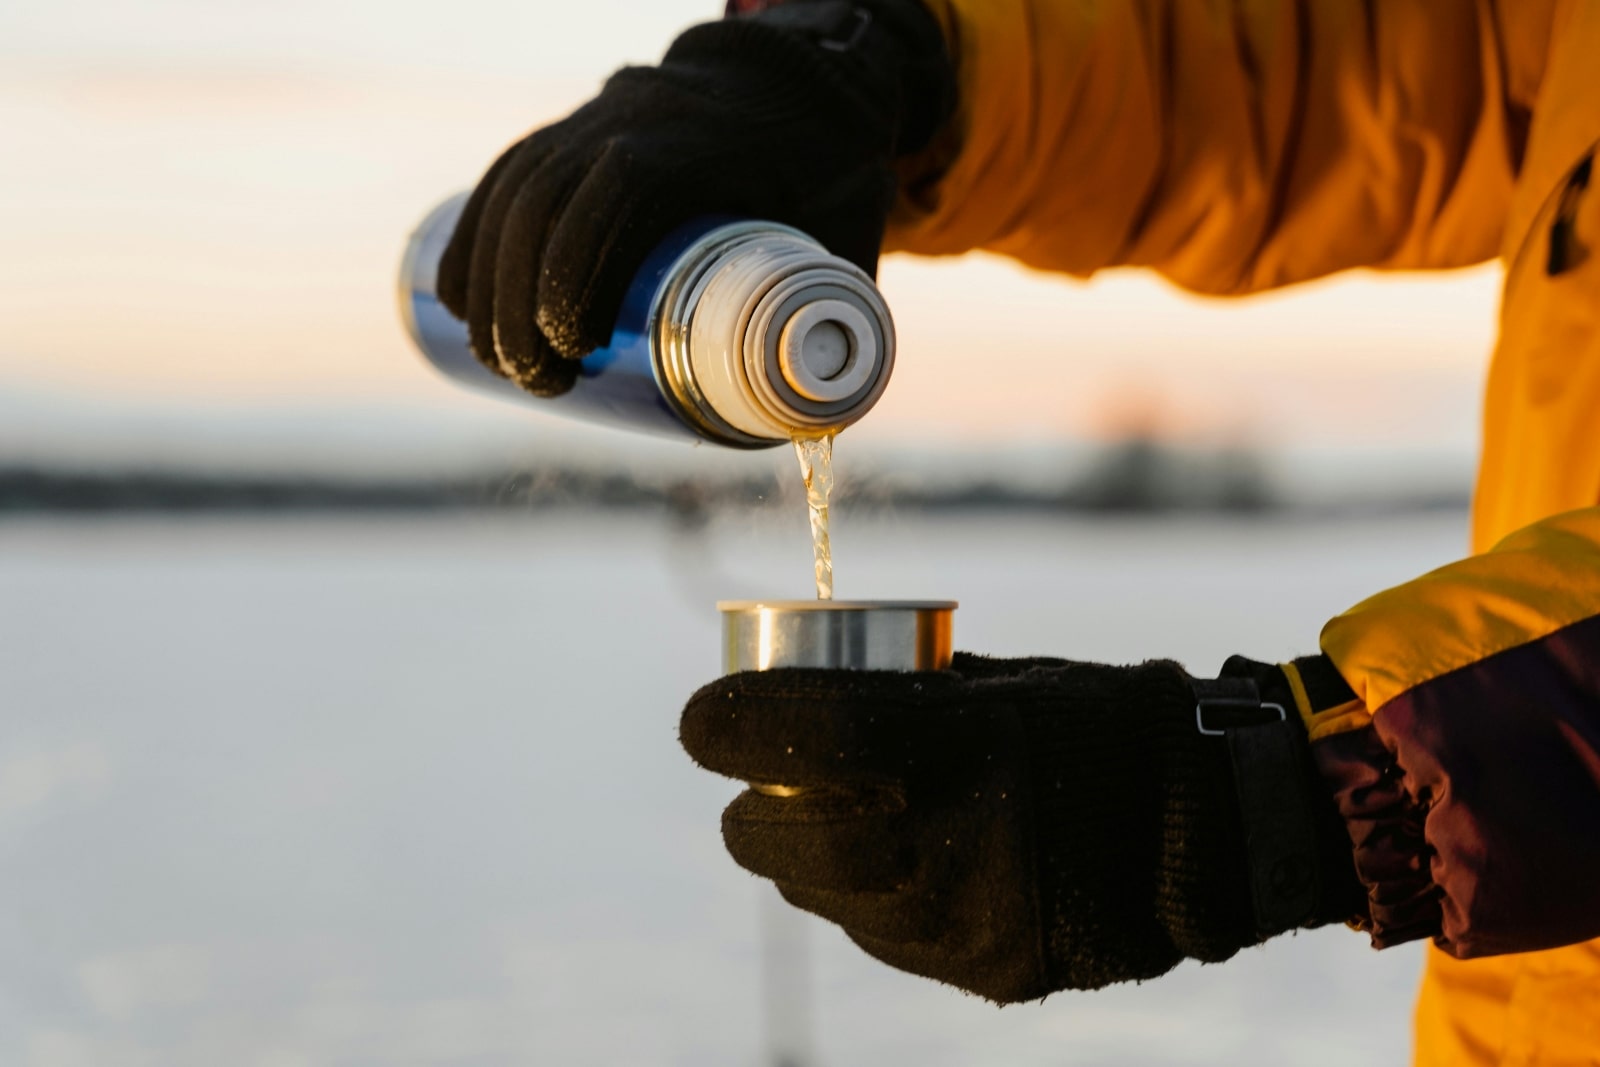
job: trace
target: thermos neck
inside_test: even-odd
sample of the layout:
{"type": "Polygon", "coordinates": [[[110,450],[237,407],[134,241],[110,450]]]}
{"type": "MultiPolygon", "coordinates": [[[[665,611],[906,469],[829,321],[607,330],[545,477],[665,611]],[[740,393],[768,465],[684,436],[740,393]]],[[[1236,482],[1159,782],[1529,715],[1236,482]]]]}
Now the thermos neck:
{"type": "Polygon", "coordinates": [[[895,342],[891,317],[870,276],[797,230],[766,222],[734,222],[713,229],[679,256],[659,294],[651,328],[658,380],[686,418],[708,437],[747,446],[836,432],[859,419],[881,397],[893,366],[895,342]]]}

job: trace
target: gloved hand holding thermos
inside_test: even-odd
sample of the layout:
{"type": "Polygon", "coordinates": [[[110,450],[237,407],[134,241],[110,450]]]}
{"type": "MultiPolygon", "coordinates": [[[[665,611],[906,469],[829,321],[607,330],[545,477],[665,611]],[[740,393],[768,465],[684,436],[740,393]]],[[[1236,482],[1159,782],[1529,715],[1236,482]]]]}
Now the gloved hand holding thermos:
{"type": "Polygon", "coordinates": [[[475,351],[535,393],[555,394],[571,385],[574,361],[608,341],[629,279],[651,249],[678,225],[703,215],[729,215],[791,224],[871,274],[894,191],[893,159],[924,144],[949,107],[948,80],[929,56],[942,54],[938,28],[915,4],[806,3],[693,27],[672,44],[659,66],[625,68],[610,78],[600,94],[565,120],[532,133],[499,157],[474,191],[440,267],[439,296],[468,323],[475,351]]]}

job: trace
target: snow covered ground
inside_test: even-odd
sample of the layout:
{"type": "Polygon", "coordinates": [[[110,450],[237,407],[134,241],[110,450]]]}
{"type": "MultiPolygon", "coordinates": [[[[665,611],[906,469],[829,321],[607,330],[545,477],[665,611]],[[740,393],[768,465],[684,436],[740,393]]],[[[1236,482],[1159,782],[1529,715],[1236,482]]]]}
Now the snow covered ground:
{"type": "MultiPolygon", "coordinates": [[[[789,523],[724,520],[696,532],[633,513],[342,520],[183,520],[0,524],[0,1062],[22,1065],[299,1067],[390,1064],[745,1065],[763,1062],[760,928],[765,890],[721,852],[717,813],[737,787],[695,770],[675,744],[676,713],[688,691],[718,673],[716,598],[805,594],[810,568],[802,514],[789,523]]],[[[1462,515],[1327,523],[1188,520],[1161,523],[1002,517],[854,516],[844,513],[834,537],[840,596],[956,597],[958,647],[1123,661],[1165,655],[1210,672],[1231,652],[1280,658],[1313,648],[1321,620],[1373,591],[1462,554],[1462,515]]],[[[810,922],[815,1060],[824,1065],[1403,1063],[1418,949],[1376,954],[1342,928],[1282,939],[1219,967],[1186,966],[1156,982],[1002,1010],[876,964],[826,925],[810,922]]]]}

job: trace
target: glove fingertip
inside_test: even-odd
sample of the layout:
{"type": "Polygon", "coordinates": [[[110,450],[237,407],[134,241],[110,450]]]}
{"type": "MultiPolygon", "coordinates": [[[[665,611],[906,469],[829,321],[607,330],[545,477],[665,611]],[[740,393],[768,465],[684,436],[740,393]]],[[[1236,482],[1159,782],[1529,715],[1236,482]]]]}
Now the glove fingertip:
{"type": "Polygon", "coordinates": [[[680,717],[679,726],[679,742],[695,762],[708,769],[717,770],[717,754],[727,746],[727,741],[736,728],[739,715],[750,706],[751,702],[760,700],[759,686],[752,686],[748,678],[752,671],[727,676],[703,686],[690,696],[680,717]]]}
{"type": "Polygon", "coordinates": [[[455,228],[438,262],[435,287],[438,297],[447,310],[459,320],[467,321],[472,283],[472,266],[481,234],[480,228],[487,206],[503,175],[514,166],[533,138],[529,137],[514,144],[496,158],[469,195],[456,221],[455,228]]]}
{"type": "Polygon", "coordinates": [[[578,360],[610,344],[632,276],[639,265],[631,256],[607,252],[590,264],[553,243],[540,284],[537,323],[551,347],[563,359],[578,360]]]}
{"type": "Polygon", "coordinates": [[[471,239],[458,228],[441,257],[437,269],[435,289],[440,302],[456,319],[464,321],[467,313],[468,270],[467,266],[471,257],[471,239]]]}
{"type": "Polygon", "coordinates": [[[586,297],[576,305],[561,296],[540,300],[536,322],[553,350],[562,359],[573,361],[581,360],[596,350],[609,346],[621,305],[621,294],[611,301],[602,293],[586,297]]]}
{"type": "Polygon", "coordinates": [[[573,362],[555,358],[546,352],[534,362],[525,364],[516,363],[510,376],[520,388],[534,396],[548,398],[563,395],[575,385],[578,375],[578,365],[573,362]]]}
{"type": "Polygon", "coordinates": [[[440,302],[457,320],[466,321],[472,262],[478,235],[478,226],[489,191],[489,183],[503,165],[502,160],[498,160],[481,184],[473,190],[456,221],[452,233],[441,254],[436,268],[435,289],[440,302]]]}
{"type": "Polygon", "coordinates": [[[703,687],[690,697],[680,718],[679,739],[686,752],[701,767],[736,779],[777,781],[801,771],[813,778],[833,773],[845,750],[857,747],[844,739],[853,734],[854,712],[860,702],[851,686],[851,675],[862,672],[784,669],[733,673],[703,687]]]}
{"type": "Polygon", "coordinates": [[[615,138],[595,158],[550,235],[544,271],[539,282],[538,321],[553,349],[565,358],[576,359],[609,344],[630,287],[651,254],[677,226],[702,213],[703,190],[680,175],[683,162],[637,137],[615,138]]]}
{"type": "Polygon", "coordinates": [[[689,697],[680,716],[678,734],[680,744],[696,763],[709,769],[708,756],[717,746],[717,739],[725,729],[722,721],[730,712],[728,704],[736,698],[734,692],[728,690],[722,679],[702,687],[689,697]]]}

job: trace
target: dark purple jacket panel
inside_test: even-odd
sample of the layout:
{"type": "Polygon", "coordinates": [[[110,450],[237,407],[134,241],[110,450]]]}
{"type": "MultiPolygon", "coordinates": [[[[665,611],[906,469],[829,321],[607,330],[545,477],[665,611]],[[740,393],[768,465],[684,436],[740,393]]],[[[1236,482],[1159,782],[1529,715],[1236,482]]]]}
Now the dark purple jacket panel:
{"type": "Polygon", "coordinates": [[[1379,948],[1433,934],[1442,949],[1461,958],[1552,948],[1600,936],[1600,617],[1593,617],[1419,685],[1379,708],[1369,726],[1320,740],[1312,746],[1320,768],[1334,790],[1354,843],[1357,872],[1368,889],[1372,938],[1379,948]]]}

